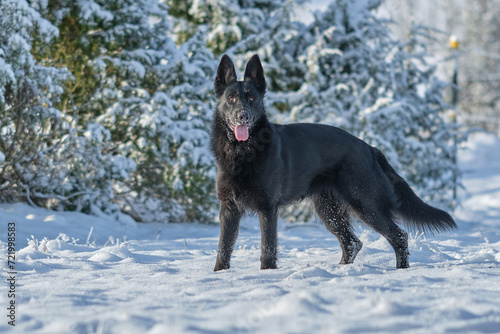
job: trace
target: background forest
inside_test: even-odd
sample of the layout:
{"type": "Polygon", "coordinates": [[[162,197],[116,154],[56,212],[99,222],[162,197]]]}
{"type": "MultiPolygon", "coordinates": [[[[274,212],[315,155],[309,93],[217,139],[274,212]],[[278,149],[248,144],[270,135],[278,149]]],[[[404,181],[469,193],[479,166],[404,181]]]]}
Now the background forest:
{"type": "MultiPolygon", "coordinates": [[[[112,215],[124,212],[138,221],[214,221],[218,209],[214,189],[216,170],[208,146],[211,119],[215,104],[213,81],[219,58],[224,53],[230,54],[241,72],[250,55],[258,53],[263,63],[268,84],[267,107],[269,117],[276,122],[319,122],[341,127],[382,150],[390,162],[424,199],[442,207],[455,207],[454,189],[460,186],[460,172],[456,163],[456,145],[465,138],[465,131],[457,122],[450,100],[452,86],[440,78],[436,59],[441,57],[435,50],[437,43],[448,38],[447,32],[430,29],[410,20],[398,25],[398,20],[384,12],[384,5],[375,0],[335,0],[307,20],[303,18],[304,2],[283,0],[194,0],[190,1],[126,0],[0,0],[0,202],[24,202],[53,209],[112,215]]],[[[492,129],[495,122],[485,122],[478,110],[485,110],[486,115],[498,115],[498,89],[483,82],[467,81],[459,107],[473,116],[459,119],[481,121],[492,129]]],[[[490,14],[482,19],[482,25],[496,17],[490,8],[500,9],[498,1],[479,1],[478,7],[465,19],[475,22],[481,9],[490,14]]],[[[493,53],[500,44],[490,43],[500,27],[497,23],[476,40],[489,46],[483,52],[493,53]]],[[[293,206],[283,213],[290,220],[308,220],[311,215],[307,206],[293,206]]],[[[499,58],[490,58],[485,69],[490,73],[498,73],[499,58]]],[[[471,62],[466,71],[477,71],[478,62],[471,62]]]]}

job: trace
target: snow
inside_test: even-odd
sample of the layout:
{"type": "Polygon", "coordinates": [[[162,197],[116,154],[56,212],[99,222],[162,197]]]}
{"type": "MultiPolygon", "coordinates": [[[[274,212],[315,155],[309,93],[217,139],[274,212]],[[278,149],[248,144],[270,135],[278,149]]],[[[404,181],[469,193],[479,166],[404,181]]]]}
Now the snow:
{"type": "MultiPolygon", "coordinates": [[[[230,270],[213,273],[219,230],[217,225],[136,223],[123,216],[117,221],[106,216],[96,217],[74,212],[54,212],[19,204],[0,204],[2,270],[6,276],[7,222],[15,222],[17,235],[16,328],[9,326],[4,315],[0,327],[1,333],[296,333],[351,333],[372,332],[395,333],[494,333],[500,331],[500,204],[500,140],[492,135],[475,134],[461,153],[460,163],[465,173],[465,190],[460,191],[462,205],[455,213],[460,230],[436,236],[410,235],[411,269],[396,271],[394,254],[386,241],[370,229],[358,225],[356,229],[364,245],[354,265],[337,265],[341,254],[338,242],[320,224],[279,224],[279,269],[259,271],[260,235],[257,219],[253,217],[243,219],[230,270]]],[[[7,286],[4,279],[0,300],[3,310],[8,305],[7,286]]]]}
{"type": "Polygon", "coordinates": [[[114,18],[113,14],[109,11],[104,9],[96,3],[94,1],[90,1],[80,0],[78,4],[81,12],[80,17],[85,20],[89,20],[93,16],[101,20],[106,21],[110,21],[114,18]]]}

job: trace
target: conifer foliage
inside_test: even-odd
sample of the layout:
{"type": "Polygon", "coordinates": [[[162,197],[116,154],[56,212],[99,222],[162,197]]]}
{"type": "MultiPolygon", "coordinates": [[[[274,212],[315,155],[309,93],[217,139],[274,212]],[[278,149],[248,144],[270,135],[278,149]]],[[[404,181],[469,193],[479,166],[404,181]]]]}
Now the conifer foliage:
{"type": "MultiPolygon", "coordinates": [[[[424,199],[440,206],[454,206],[453,191],[459,173],[454,158],[455,153],[453,142],[456,130],[443,116],[448,107],[444,101],[442,93],[447,84],[438,80],[434,74],[435,68],[426,65],[426,50],[421,27],[415,26],[409,41],[398,41],[391,38],[388,22],[374,17],[373,10],[380,5],[380,1],[354,0],[338,0],[331,3],[325,12],[316,14],[315,20],[307,30],[314,39],[297,60],[306,67],[305,79],[299,89],[279,94],[279,106],[285,104],[292,112],[285,117],[286,121],[319,122],[341,127],[382,150],[394,167],[424,199]]],[[[301,206],[290,209],[292,219],[305,219],[311,215],[311,210],[301,206]]]]}
{"type": "MultiPolygon", "coordinates": [[[[215,105],[213,82],[220,54],[229,53],[241,71],[250,56],[257,52],[263,61],[268,83],[267,103],[269,116],[276,122],[306,121],[326,123],[344,128],[384,151],[391,163],[424,198],[443,204],[453,204],[450,194],[458,175],[452,144],[456,129],[442,116],[447,106],[442,97],[444,83],[435,78],[434,69],[425,64],[425,43],[416,27],[409,41],[395,41],[390,34],[389,23],[373,15],[380,2],[373,0],[334,0],[326,11],[317,13],[309,27],[297,19],[303,1],[273,0],[202,0],[198,1],[106,0],[0,0],[0,201],[24,201],[47,207],[110,214],[124,212],[139,221],[212,221],[217,211],[214,162],[208,148],[211,119],[215,105]]],[[[291,219],[308,219],[311,212],[301,206],[286,212],[291,219]]]]}
{"type": "Polygon", "coordinates": [[[90,204],[102,201],[108,203],[112,194],[109,187],[114,161],[103,156],[98,145],[91,142],[86,135],[85,129],[77,127],[73,115],[63,112],[57,108],[64,90],[64,82],[73,78],[66,68],[39,65],[33,55],[32,45],[36,40],[39,44],[50,45],[58,36],[58,29],[40,15],[36,8],[43,11],[45,2],[33,2],[34,8],[23,0],[2,0],[0,8],[0,149],[2,153],[0,161],[0,196],[2,200],[15,201],[24,200],[30,203],[51,207],[65,207],[80,210],[89,209],[90,204]]]}

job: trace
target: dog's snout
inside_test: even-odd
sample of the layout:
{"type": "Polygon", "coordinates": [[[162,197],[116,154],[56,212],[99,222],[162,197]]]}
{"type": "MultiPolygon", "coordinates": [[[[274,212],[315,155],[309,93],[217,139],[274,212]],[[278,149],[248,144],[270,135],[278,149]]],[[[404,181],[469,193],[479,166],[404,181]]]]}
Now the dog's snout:
{"type": "Polygon", "coordinates": [[[241,111],[239,115],[239,121],[242,123],[247,123],[249,122],[251,117],[250,118],[250,113],[247,111],[241,111]]]}

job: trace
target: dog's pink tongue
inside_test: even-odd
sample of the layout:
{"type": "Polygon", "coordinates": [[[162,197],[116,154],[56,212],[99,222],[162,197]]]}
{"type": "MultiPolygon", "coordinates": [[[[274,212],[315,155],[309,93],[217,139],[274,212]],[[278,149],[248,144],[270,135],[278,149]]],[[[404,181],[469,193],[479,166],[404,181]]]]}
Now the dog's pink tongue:
{"type": "Polygon", "coordinates": [[[238,141],[244,141],[248,140],[249,137],[248,126],[244,125],[237,125],[234,130],[235,136],[238,141]]]}

